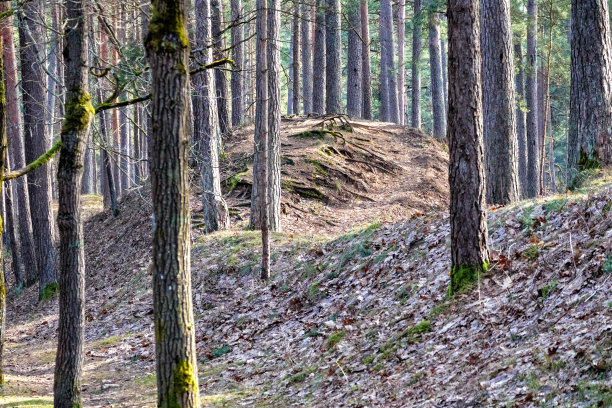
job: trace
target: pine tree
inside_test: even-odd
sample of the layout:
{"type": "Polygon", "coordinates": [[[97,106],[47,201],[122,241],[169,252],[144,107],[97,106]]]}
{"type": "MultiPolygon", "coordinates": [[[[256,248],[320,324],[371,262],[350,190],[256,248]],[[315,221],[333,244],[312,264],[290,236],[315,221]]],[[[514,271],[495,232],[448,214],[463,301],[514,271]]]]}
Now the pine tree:
{"type": "Polygon", "coordinates": [[[413,5],[414,9],[413,26],[413,39],[412,52],[411,75],[411,126],[415,128],[421,128],[421,110],[420,106],[421,92],[421,84],[419,68],[422,44],[422,35],[421,14],[422,10],[421,5],[421,0],[414,0],[413,5]]]}
{"type": "Polygon", "coordinates": [[[185,0],[153,0],[153,11],[145,44],[151,69],[152,96],[151,105],[151,178],[155,229],[153,235],[153,260],[152,264],[154,317],[156,342],[156,362],[158,407],[199,407],[199,399],[190,267],[190,221],[188,163],[188,139],[189,73],[186,68],[189,64],[189,42],[185,23],[187,16],[187,5],[185,0]]]}
{"type": "Polygon", "coordinates": [[[454,294],[476,279],[488,266],[488,257],[487,230],[485,204],[485,188],[482,117],[481,72],[479,5],[479,0],[448,0],[449,63],[449,118],[448,135],[450,155],[449,166],[451,245],[451,281],[449,290],[450,294],[454,294]]]}
{"type": "Polygon", "coordinates": [[[527,115],[526,122],[527,152],[527,176],[526,197],[532,198],[538,196],[539,184],[539,144],[538,121],[539,114],[538,110],[537,83],[537,0],[528,0],[528,5],[527,48],[526,87],[526,95],[527,115]]]}

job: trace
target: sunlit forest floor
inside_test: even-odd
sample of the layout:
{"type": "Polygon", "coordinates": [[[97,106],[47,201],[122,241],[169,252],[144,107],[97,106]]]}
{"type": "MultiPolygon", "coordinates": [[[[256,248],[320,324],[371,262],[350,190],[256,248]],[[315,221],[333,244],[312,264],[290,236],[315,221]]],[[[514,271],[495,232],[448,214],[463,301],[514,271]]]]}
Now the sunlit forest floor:
{"type": "MultiPolygon", "coordinates": [[[[353,122],[353,130],[333,128],[343,136],[303,134],[320,128],[320,119],[283,120],[283,232],[273,234],[271,283],[259,282],[259,234],[244,229],[248,215],[250,172],[248,154],[253,149],[248,128],[226,141],[223,167],[224,187],[235,226],[232,230],[204,236],[196,213],[200,207],[197,187],[193,189],[192,278],[202,406],[217,407],[437,407],[612,406],[612,213],[612,183],[608,177],[590,181],[579,191],[490,209],[489,222],[492,268],[473,289],[451,299],[446,297],[450,260],[446,176],[447,161],[444,147],[413,130],[372,122],[353,122]]],[[[152,210],[148,187],[128,193],[121,202],[121,214],[116,219],[101,210],[101,198],[86,196],[87,316],[83,393],[86,407],[155,407],[155,364],[149,265],[152,210]]],[[[7,384],[0,399],[0,406],[51,406],[57,322],[56,299],[39,305],[34,287],[19,295],[9,294],[5,368],[7,384]]]]}

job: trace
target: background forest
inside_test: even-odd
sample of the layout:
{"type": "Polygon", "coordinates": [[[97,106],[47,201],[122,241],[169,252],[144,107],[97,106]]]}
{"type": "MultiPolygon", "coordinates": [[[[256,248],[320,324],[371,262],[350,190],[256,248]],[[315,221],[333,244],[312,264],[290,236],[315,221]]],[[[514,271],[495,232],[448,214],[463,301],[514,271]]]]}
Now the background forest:
{"type": "Polygon", "coordinates": [[[612,406],[612,176],[612,52],[610,4],[605,0],[165,0],[0,1],[0,189],[2,200],[0,299],[0,406],[80,407],[319,406],[385,407],[612,406]]]}

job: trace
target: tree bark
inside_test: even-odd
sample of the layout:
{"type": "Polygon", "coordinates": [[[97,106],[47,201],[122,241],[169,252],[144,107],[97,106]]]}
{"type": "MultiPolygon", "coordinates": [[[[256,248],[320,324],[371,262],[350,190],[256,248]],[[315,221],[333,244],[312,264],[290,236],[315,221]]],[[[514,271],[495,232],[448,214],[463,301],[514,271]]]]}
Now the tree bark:
{"type": "MultiPolygon", "coordinates": [[[[17,223],[16,223],[18,215],[12,199],[13,195],[12,191],[14,185],[13,181],[9,181],[4,190],[4,200],[3,204],[5,209],[4,213],[6,218],[3,228],[8,235],[10,243],[12,263],[12,268],[15,278],[15,292],[18,296],[20,294],[24,284],[24,278],[25,274],[24,265],[21,255],[21,244],[19,240],[17,223]]],[[[7,164],[10,162],[7,154],[7,164]]]]}
{"type": "MultiPolygon", "coordinates": [[[[311,12],[311,6],[307,1],[302,5],[301,34],[302,82],[303,104],[303,110],[304,114],[308,114],[312,113],[313,83],[312,47],[311,12]]],[[[273,108],[271,105],[270,109],[272,112],[273,108]]],[[[272,230],[274,230],[273,224],[271,226],[272,230]]],[[[269,41],[274,41],[271,37],[269,41]]],[[[272,203],[273,205],[273,197],[271,197],[272,203]]],[[[270,154],[273,154],[272,149],[270,154]]]]}
{"type": "Polygon", "coordinates": [[[440,38],[440,22],[437,12],[432,12],[429,17],[429,24],[428,28],[429,34],[430,74],[431,82],[431,95],[433,115],[433,132],[432,136],[436,139],[441,140],[446,137],[446,111],[444,101],[444,95],[441,59],[440,38]]]}
{"type": "Polygon", "coordinates": [[[515,58],[519,63],[517,73],[515,78],[516,100],[516,122],[518,146],[518,174],[520,185],[520,198],[526,197],[527,175],[527,150],[526,127],[526,117],[524,109],[525,103],[525,77],[521,38],[517,36],[515,39],[514,52],[515,50],[515,58]]]}
{"type": "MultiPolygon", "coordinates": [[[[268,73],[268,179],[268,198],[269,230],[277,232],[281,231],[281,150],[280,126],[281,110],[280,89],[281,69],[280,48],[281,4],[280,0],[271,0],[268,15],[267,65],[268,73]]],[[[302,55],[304,87],[304,114],[312,113],[312,89],[307,97],[306,85],[312,86],[312,75],[308,71],[307,66],[310,60],[310,50],[305,56],[304,48],[310,49],[310,25],[306,24],[308,29],[304,31],[304,22],[302,22],[302,55]]],[[[304,20],[310,18],[310,7],[304,6],[302,16],[304,20]]]]}
{"type": "Polygon", "coordinates": [[[572,182],[578,172],[587,169],[612,164],[611,138],[612,128],[612,62],[608,2],[603,0],[586,0],[582,1],[572,0],[571,80],[570,103],[570,114],[568,140],[568,168],[569,172],[568,183],[572,182]]]}
{"type": "MultiPolygon", "coordinates": [[[[217,103],[219,99],[215,97],[215,70],[207,70],[195,76],[193,80],[195,92],[192,98],[194,125],[194,140],[198,157],[202,188],[202,212],[206,233],[229,228],[229,213],[225,202],[222,197],[221,192],[219,168],[219,134],[220,130],[217,103]]],[[[206,49],[203,53],[205,65],[211,63],[213,58],[212,50],[206,47],[211,31],[211,12],[209,0],[196,0],[195,4],[196,22],[196,47],[206,49]]]]}
{"type": "Polygon", "coordinates": [[[381,0],[380,5],[380,46],[381,48],[380,73],[381,105],[382,121],[398,123],[399,116],[397,90],[397,84],[395,78],[394,47],[393,44],[393,24],[391,0],[381,0]]]}
{"type": "Polygon", "coordinates": [[[289,79],[287,85],[287,115],[293,115],[294,112],[293,107],[293,83],[294,79],[293,68],[293,45],[294,41],[292,36],[289,46],[289,65],[288,69],[289,73],[288,75],[289,79]]]}
{"type": "MultiPolygon", "coordinates": [[[[15,169],[25,167],[25,157],[22,120],[21,116],[18,89],[18,77],[16,56],[13,33],[13,18],[9,16],[0,22],[0,28],[4,46],[2,50],[5,66],[6,109],[7,119],[7,133],[10,162],[15,169]]],[[[29,287],[35,283],[39,273],[33,235],[32,219],[29,195],[27,187],[27,175],[16,180],[13,184],[15,193],[16,200],[12,200],[17,209],[19,216],[17,220],[18,226],[18,239],[20,243],[21,257],[24,267],[24,284],[29,287]]],[[[11,6],[9,1],[1,1],[0,6],[0,13],[9,10],[11,6]]]]}
{"type": "MultiPolygon", "coordinates": [[[[256,64],[257,80],[255,134],[255,144],[254,148],[258,166],[254,171],[254,177],[258,178],[259,194],[255,197],[259,202],[257,215],[262,235],[262,261],[261,278],[266,279],[270,278],[269,261],[269,255],[268,190],[267,186],[268,174],[268,162],[267,162],[269,139],[268,130],[269,124],[268,103],[268,37],[268,13],[267,0],[257,0],[257,33],[256,64]]],[[[300,56],[294,54],[294,62],[300,56]]]]}
{"type": "Polygon", "coordinates": [[[480,33],[478,9],[480,0],[448,0],[449,57],[449,117],[448,135],[450,154],[449,166],[451,245],[451,281],[449,290],[450,294],[456,293],[478,278],[479,274],[485,271],[488,265],[488,251],[485,203],[485,185],[482,116],[480,33]]]}
{"type": "Polygon", "coordinates": [[[363,118],[368,120],[372,120],[372,99],[371,72],[370,49],[369,17],[368,6],[368,1],[362,1],[360,5],[361,23],[361,31],[362,61],[362,86],[363,100],[362,104],[363,118]]]}
{"type": "MultiPolygon", "coordinates": [[[[7,140],[6,125],[6,105],[4,81],[1,80],[4,76],[3,53],[0,54],[0,180],[4,175],[7,140]]],[[[4,367],[3,363],[5,330],[6,310],[6,290],[4,273],[0,273],[0,386],[4,386],[4,367]]],[[[4,255],[3,240],[0,238],[0,264],[4,263],[4,255]]],[[[0,36],[0,46],[4,49],[3,36],[0,36]]],[[[3,185],[0,181],[0,197],[2,192],[3,185]]]]}
{"type": "MultiPolygon", "coordinates": [[[[228,101],[228,86],[225,69],[216,68],[215,70],[215,88],[217,96],[218,119],[221,135],[225,135],[229,131],[230,125],[228,101]]],[[[222,33],[224,20],[223,4],[223,0],[211,0],[211,27],[215,50],[213,58],[217,61],[226,57],[222,51],[225,48],[225,41],[222,33]]]]}
{"type": "Polygon", "coordinates": [[[149,25],[149,32],[145,41],[152,79],[151,122],[151,174],[154,220],[152,276],[156,345],[156,364],[158,399],[157,406],[163,408],[199,408],[199,399],[190,267],[190,217],[188,172],[189,126],[187,122],[189,106],[189,41],[185,25],[187,0],[154,0],[152,18],[149,25]]]}
{"type": "Polygon", "coordinates": [[[317,0],[316,5],[315,34],[314,45],[313,68],[320,74],[315,78],[313,75],[313,113],[323,114],[325,111],[326,68],[326,11],[327,5],[326,0],[317,0]]]}
{"type": "Polygon", "coordinates": [[[90,123],[94,115],[94,110],[88,90],[88,19],[85,15],[87,4],[87,0],[65,0],[65,47],[63,53],[66,70],[66,113],[61,132],[62,147],[60,154],[57,176],[58,180],[58,216],[60,259],[58,339],[54,381],[54,406],[64,408],[81,407],[81,382],[83,354],[85,312],[85,263],[84,240],[81,213],[80,196],[85,152],[90,123]]]}
{"type": "Polygon", "coordinates": [[[358,118],[362,116],[362,104],[363,100],[362,81],[362,71],[363,59],[362,54],[361,27],[360,0],[351,0],[347,7],[348,20],[349,24],[348,33],[347,75],[347,111],[348,115],[358,118]]]}
{"type": "MultiPolygon", "coordinates": [[[[41,62],[39,46],[44,43],[40,22],[36,21],[44,8],[43,3],[39,0],[35,0],[24,4],[19,26],[22,88],[22,97],[24,121],[25,147],[25,158],[27,162],[32,162],[47,151],[52,145],[44,123],[44,108],[42,104],[46,101],[44,87],[44,75],[41,62]]],[[[39,297],[49,297],[57,291],[57,278],[56,257],[54,245],[54,222],[51,204],[52,200],[51,181],[51,167],[47,165],[28,175],[28,188],[32,218],[33,233],[37,257],[37,262],[39,274],[39,297]]]]}
{"type": "Polygon", "coordinates": [[[338,113],[342,113],[342,109],[341,56],[341,24],[340,20],[341,12],[341,7],[340,0],[328,0],[328,9],[326,15],[326,32],[325,36],[326,44],[326,114],[338,113]]]}
{"type": "Polygon", "coordinates": [[[293,54],[292,58],[293,78],[292,86],[293,108],[293,113],[298,115],[302,112],[300,104],[301,94],[300,68],[301,66],[301,48],[300,17],[300,4],[296,1],[294,1],[293,11],[292,32],[293,47],[292,50],[293,54]]]}
{"type": "Polygon", "coordinates": [[[420,106],[421,92],[421,84],[419,67],[422,45],[422,35],[421,12],[422,14],[421,0],[414,0],[413,35],[412,55],[411,74],[411,126],[414,128],[421,128],[421,110],[420,106]]]}
{"type": "Polygon", "coordinates": [[[512,33],[510,17],[510,0],[492,0],[483,3],[480,8],[481,31],[483,111],[485,153],[486,201],[492,204],[508,204],[519,199],[518,163],[518,148],[515,117],[514,78],[514,69],[512,47],[512,33]]]}
{"type": "Polygon", "coordinates": [[[244,29],[242,24],[237,24],[243,20],[243,5],[242,0],[231,0],[230,3],[232,22],[236,24],[231,30],[232,59],[234,60],[234,65],[231,74],[232,113],[232,125],[235,127],[240,125],[243,121],[243,101],[244,95],[243,91],[244,81],[243,72],[244,50],[243,37],[244,29]]]}
{"type": "Polygon", "coordinates": [[[531,198],[538,196],[539,182],[539,156],[538,147],[539,143],[538,122],[537,73],[537,0],[528,0],[527,50],[526,87],[526,92],[527,116],[526,121],[527,151],[527,180],[526,197],[531,198]]]}
{"type": "Polygon", "coordinates": [[[400,124],[405,124],[405,64],[404,59],[405,37],[405,0],[399,0],[397,11],[397,20],[398,62],[398,71],[397,75],[398,91],[398,118],[400,124]]]}

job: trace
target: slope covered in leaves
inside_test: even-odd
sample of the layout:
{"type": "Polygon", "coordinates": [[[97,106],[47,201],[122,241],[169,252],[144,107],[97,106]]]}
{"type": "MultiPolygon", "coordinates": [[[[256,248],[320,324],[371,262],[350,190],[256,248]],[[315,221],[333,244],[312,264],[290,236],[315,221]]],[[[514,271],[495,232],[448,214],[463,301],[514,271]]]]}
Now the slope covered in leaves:
{"type": "MultiPolygon", "coordinates": [[[[259,234],[238,229],[206,236],[195,228],[192,238],[192,274],[200,384],[203,406],[423,407],[556,406],[594,407],[612,405],[612,298],[612,186],[606,181],[578,193],[531,201],[489,211],[492,268],[475,287],[449,300],[446,295],[450,262],[448,217],[443,211],[413,208],[411,217],[386,223],[374,222],[333,237],[335,225],[320,235],[298,233],[291,215],[284,215],[288,232],[273,235],[272,280],[268,283],[259,282],[259,234]]],[[[150,199],[146,190],[127,195],[118,218],[101,213],[86,223],[87,278],[86,347],[83,394],[88,407],[155,407],[154,345],[149,265],[151,222],[150,199]]],[[[33,288],[9,302],[5,368],[7,379],[0,406],[51,406],[57,320],[56,300],[37,305],[33,288]]],[[[364,203],[351,202],[358,212],[368,213],[364,203]]],[[[304,217],[317,217],[302,206],[304,217]]],[[[199,198],[193,197],[191,206],[197,210],[199,198]]]]}

